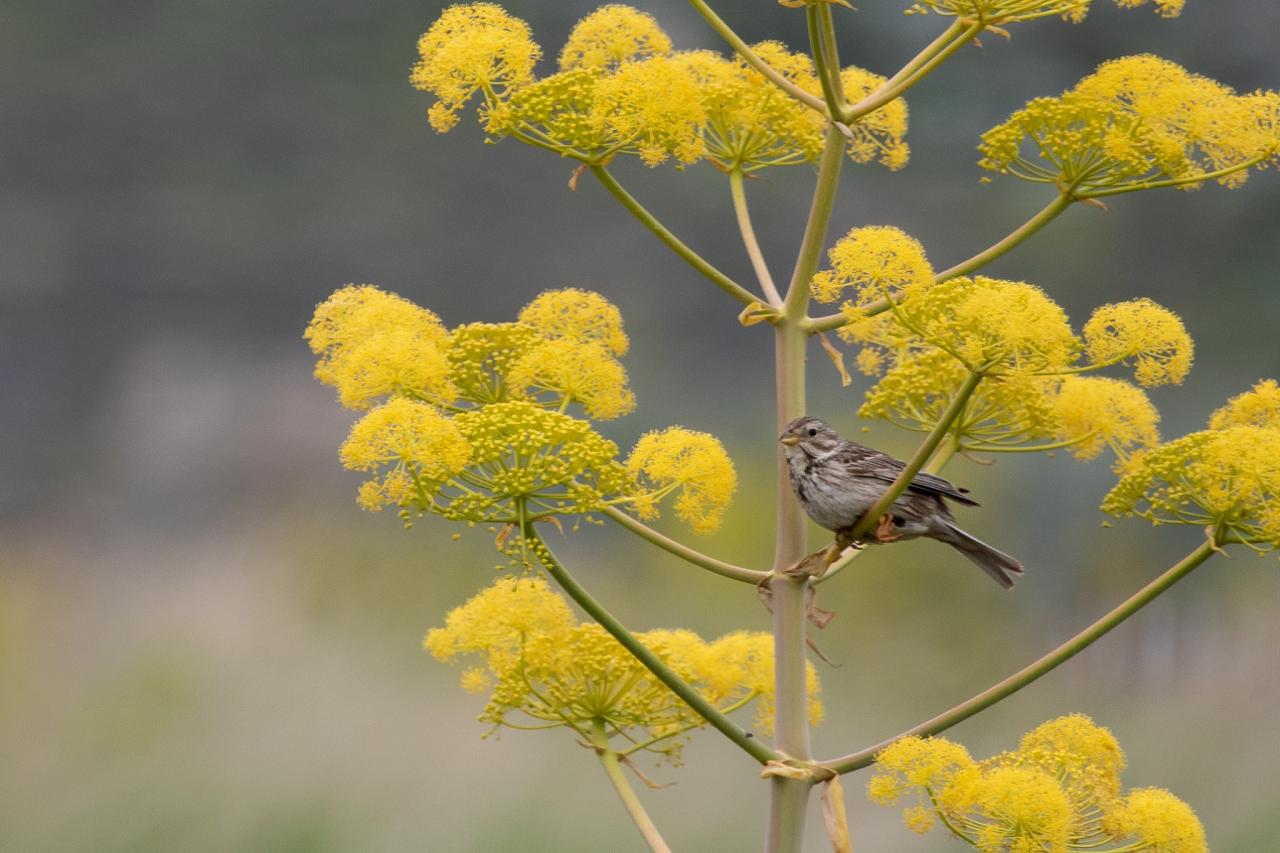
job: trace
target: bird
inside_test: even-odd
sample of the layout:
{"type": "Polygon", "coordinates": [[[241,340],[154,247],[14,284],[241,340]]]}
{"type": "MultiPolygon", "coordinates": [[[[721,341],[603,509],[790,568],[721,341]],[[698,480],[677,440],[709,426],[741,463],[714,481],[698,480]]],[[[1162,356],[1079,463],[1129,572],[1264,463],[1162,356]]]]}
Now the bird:
{"type": "MultiPolygon", "coordinates": [[[[828,424],[816,417],[802,416],[790,422],[779,437],[785,451],[792,489],[809,518],[822,527],[845,536],[907,466],[903,462],[887,454],[840,437],[828,424]]],[[[972,536],[957,526],[946,501],[967,506],[979,506],[966,492],[940,477],[923,472],[916,474],[885,516],[880,519],[868,541],[883,542],[925,537],[950,545],[1008,590],[1025,570],[1019,561],[972,536]]]]}

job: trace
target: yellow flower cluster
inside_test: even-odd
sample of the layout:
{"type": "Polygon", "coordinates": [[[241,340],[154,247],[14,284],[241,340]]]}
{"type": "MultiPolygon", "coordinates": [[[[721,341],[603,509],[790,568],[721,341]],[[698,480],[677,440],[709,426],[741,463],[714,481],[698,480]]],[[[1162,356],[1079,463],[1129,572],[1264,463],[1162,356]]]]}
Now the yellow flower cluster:
{"type": "Polygon", "coordinates": [[[849,342],[880,350],[885,360],[901,359],[911,353],[936,349],[950,354],[970,370],[995,375],[1020,373],[1048,377],[1132,363],[1135,380],[1146,387],[1181,382],[1189,370],[1193,354],[1193,344],[1178,316],[1145,298],[1098,307],[1083,329],[1083,340],[1074,333],[1064,311],[1042,289],[1030,284],[978,276],[941,281],[915,279],[895,291],[893,281],[880,281],[880,296],[891,300],[892,310],[872,318],[857,310],[859,302],[866,302],[873,290],[868,287],[858,301],[845,302],[845,310],[853,320],[840,331],[849,342]]]}
{"type": "MultiPolygon", "coordinates": [[[[566,727],[591,741],[602,729],[618,739],[623,752],[649,751],[677,760],[685,735],[705,722],[597,624],[577,622],[565,600],[538,577],[502,578],[447,615],[445,626],[429,631],[423,643],[438,660],[449,662],[461,655],[477,655],[485,666],[462,672],[463,688],[493,689],[481,719],[496,726],[545,728],[566,727]]],[[[657,630],[636,634],[638,639],[717,708],[727,713],[755,703],[755,726],[770,731],[773,718],[773,637],[764,633],[734,632],[710,643],[688,630],[657,630]]],[[[811,664],[808,668],[810,717],[816,723],[823,716],[817,676],[811,664]]]]}
{"type": "Polygon", "coordinates": [[[1182,382],[1190,368],[1194,346],[1178,316],[1145,298],[1099,307],[1077,337],[1063,309],[1034,285],[979,276],[938,281],[920,243],[895,227],[865,227],[852,230],[829,251],[830,268],[817,273],[810,284],[814,298],[828,303],[839,300],[847,321],[838,334],[859,349],[855,365],[867,375],[883,375],[867,395],[859,414],[913,430],[929,431],[940,419],[971,372],[985,375],[952,430],[962,449],[992,452],[1065,448],[1086,460],[1110,446],[1120,458],[1158,441],[1158,415],[1143,390],[1121,380],[1078,376],[1122,363],[1132,366],[1137,384],[1148,386],[1182,382]],[[891,309],[871,316],[865,308],[878,301],[888,301],[891,309]]]}
{"type": "MultiPolygon", "coordinates": [[[[448,331],[434,313],[368,284],[341,288],[318,307],[305,336],[319,359],[315,375],[336,387],[343,404],[370,411],[355,424],[339,455],[346,468],[372,473],[359,492],[358,502],[370,511],[395,505],[407,520],[410,512],[431,512],[458,521],[514,524],[547,516],[587,514],[608,504],[631,504],[651,516],[662,498],[676,491],[675,512],[701,533],[718,527],[736,484],[732,463],[716,438],[676,428],[644,437],[632,456],[630,471],[618,461],[618,446],[600,436],[589,422],[567,413],[574,404],[591,420],[607,420],[629,413],[636,403],[619,358],[630,346],[618,309],[600,294],[571,288],[544,292],[522,309],[515,323],[468,323],[448,331]]],[[[510,550],[523,546],[520,535],[506,539],[510,550]]]]}
{"type": "MultiPolygon", "coordinates": [[[[1047,17],[1057,16],[1074,23],[1082,22],[1089,10],[1093,0],[917,0],[908,13],[924,13],[931,12],[989,25],[998,25],[1047,17]]],[[[1158,14],[1166,18],[1177,17],[1181,12],[1186,0],[1151,0],[1158,14]]],[[[1116,0],[1116,5],[1123,8],[1135,8],[1146,4],[1149,0],[1116,0]]]]}
{"type": "Polygon", "coordinates": [[[903,819],[912,831],[926,834],[939,820],[948,831],[985,853],[1070,853],[1074,851],[1147,850],[1168,853],[1208,853],[1203,828],[1190,807],[1164,789],[1144,788],[1122,792],[1119,775],[1126,761],[1112,732],[1075,713],[1043,724],[1023,737],[1018,749],[978,762],[961,746],[941,738],[903,738],[877,756],[876,773],[867,785],[870,800],[887,807],[908,799],[903,819]]]}
{"type": "MultiPolygon", "coordinates": [[[[1143,390],[1125,381],[1111,378],[1076,376],[1055,377],[1013,373],[980,383],[952,430],[961,450],[984,452],[1065,449],[1080,460],[1094,459],[1108,447],[1122,460],[1136,450],[1153,446],[1159,441],[1159,414],[1143,390]]],[[[863,417],[880,419],[909,430],[926,431],[939,421],[967,376],[967,369],[950,355],[937,349],[906,356],[887,372],[868,393],[858,413],[863,417]]]]}
{"type": "Polygon", "coordinates": [[[446,132],[458,122],[458,112],[476,92],[483,92],[486,101],[532,80],[534,66],[541,54],[541,49],[533,42],[529,28],[525,22],[509,15],[498,5],[490,3],[473,3],[448,7],[417,43],[420,59],[411,72],[411,83],[416,88],[433,93],[438,99],[429,110],[429,121],[438,132],[446,132]]]}
{"type": "Polygon", "coordinates": [[[1212,415],[1208,429],[1187,435],[1136,455],[1120,468],[1121,479],[1103,501],[1102,510],[1116,515],[1144,517],[1157,524],[1168,523],[1202,525],[1217,531],[1219,537],[1233,538],[1260,552],[1280,548],[1280,392],[1272,379],[1233,399],[1212,415]]]}
{"type": "MultiPolygon", "coordinates": [[[[559,71],[537,80],[529,73],[497,75],[495,68],[508,69],[512,64],[496,45],[508,43],[517,28],[536,55],[524,24],[504,15],[498,24],[488,3],[450,8],[424,37],[434,59],[430,72],[415,70],[413,83],[441,99],[432,109],[433,125],[442,132],[452,128],[460,104],[477,91],[483,96],[487,132],[496,138],[508,136],[585,162],[602,164],[619,155],[634,155],[652,167],[671,159],[683,166],[706,158],[723,169],[747,171],[816,161],[823,146],[824,120],[819,113],[796,101],[738,57],[730,59],[709,51],[674,51],[670,39],[651,16],[624,5],[606,4],[577,23],[559,56],[559,71]]],[[[895,170],[908,160],[906,105],[900,98],[860,119],[850,129],[849,157],[860,163],[876,161],[895,170]]],[[[795,85],[818,96],[822,92],[810,58],[773,41],[754,46],[758,54],[795,85]]],[[[884,84],[885,78],[851,66],[841,73],[847,94],[858,99],[884,84]]]]}
{"type": "Polygon", "coordinates": [[[342,405],[366,410],[380,398],[396,394],[409,394],[441,404],[451,403],[457,391],[450,379],[449,333],[435,314],[396,295],[384,292],[371,285],[350,285],[339,290],[318,307],[303,336],[319,359],[314,373],[319,380],[337,388],[342,405]]]}
{"type": "Polygon", "coordinates": [[[679,491],[674,506],[675,512],[697,532],[711,532],[719,527],[737,486],[736,472],[731,460],[718,439],[708,434],[671,426],[660,432],[649,432],[641,437],[627,460],[627,468],[640,484],[649,487],[649,492],[637,495],[634,501],[637,511],[643,516],[650,517],[656,514],[656,502],[670,492],[679,491]]]}
{"type": "Polygon", "coordinates": [[[1241,96],[1223,84],[1189,72],[1174,63],[1149,55],[1139,55],[1108,61],[1061,96],[1035,99],[982,137],[980,166],[1034,182],[1052,183],[1078,197],[1113,194],[1155,185],[1194,189],[1210,178],[1231,189],[1245,183],[1250,166],[1263,167],[1280,152],[1280,93],[1262,92],[1241,96]]]}
{"type": "Polygon", "coordinates": [[[832,269],[819,271],[811,280],[811,293],[817,301],[828,303],[847,297],[841,308],[852,318],[864,313],[860,310],[887,294],[896,295],[911,289],[918,290],[931,284],[936,276],[920,242],[894,226],[869,226],[852,229],[827,252],[832,269]]]}
{"type": "MultiPolygon", "coordinates": [[[[724,170],[738,169],[749,173],[766,167],[797,164],[814,161],[820,155],[824,140],[824,121],[821,115],[796,101],[738,57],[729,60],[712,50],[678,52],[673,59],[696,80],[706,116],[702,134],[706,158],[724,170]]],[[[818,85],[810,56],[792,52],[779,42],[764,42],[753,46],[754,51],[784,77],[804,89],[811,89],[818,85]]]]}

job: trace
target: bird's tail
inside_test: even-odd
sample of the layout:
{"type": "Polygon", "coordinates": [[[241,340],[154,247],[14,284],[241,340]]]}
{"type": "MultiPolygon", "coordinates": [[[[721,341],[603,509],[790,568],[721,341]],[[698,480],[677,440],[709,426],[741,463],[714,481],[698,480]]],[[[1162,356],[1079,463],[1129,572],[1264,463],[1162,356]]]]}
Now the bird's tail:
{"type": "Polygon", "coordinates": [[[951,545],[1005,588],[1012,588],[1015,576],[1020,576],[1025,572],[1022,564],[1017,560],[970,535],[951,522],[944,522],[945,532],[937,538],[951,545]]]}

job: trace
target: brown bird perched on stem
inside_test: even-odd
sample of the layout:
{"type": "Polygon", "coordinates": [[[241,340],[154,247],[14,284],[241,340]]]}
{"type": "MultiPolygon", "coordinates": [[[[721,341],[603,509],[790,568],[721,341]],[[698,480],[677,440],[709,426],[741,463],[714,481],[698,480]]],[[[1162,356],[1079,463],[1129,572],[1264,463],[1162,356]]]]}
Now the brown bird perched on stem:
{"type": "MultiPolygon", "coordinates": [[[[791,422],[780,436],[787,458],[791,485],[804,510],[815,523],[838,534],[853,527],[906,467],[900,460],[855,442],[844,440],[826,423],[815,417],[803,416],[791,422]]],[[[1023,574],[1023,566],[1016,560],[958,528],[944,498],[969,507],[979,505],[962,490],[934,474],[917,473],[878,525],[869,541],[886,542],[925,536],[952,546],[1007,589],[1013,586],[1015,576],[1023,574]]]]}

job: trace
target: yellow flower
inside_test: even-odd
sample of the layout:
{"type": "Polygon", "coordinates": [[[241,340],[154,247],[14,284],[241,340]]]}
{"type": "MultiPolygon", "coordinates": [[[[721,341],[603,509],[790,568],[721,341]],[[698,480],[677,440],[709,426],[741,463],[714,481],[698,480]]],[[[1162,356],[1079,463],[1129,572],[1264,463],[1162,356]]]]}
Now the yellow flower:
{"type": "MultiPolygon", "coordinates": [[[[1055,380],[1015,373],[995,379],[984,379],[973,394],[956,428],[963,445],[976,444],[989,451],[998,446],[1013,448],[1032,441],[1053,436],[1057,423],[1052,406],[1052,391],[1055,380]]],[[[929,349],[902,356],[868,392],[858,414],[863,417],[881,419],[903,428],[915,431],[930,431],[941,418],[969,374],[968,370],[952,356],[940,350],[929,349]]]]}
{"type": "Polygon", "coordinates": [[[471,447],[471,468],[476,473],[469,486],[440,497],[445,504],[436,509],[450,519],[476,521],[511,521],[519,516],[521,503],[527,503],[527,515],[580,514],[597,509],[606,494],[628,493],[632,485],[624,470],[615,461],[617,445],[597,434],[587,422],[544,409],[530,401],[510,401],[490,404],[455,416],[456,427],[471,447]]]}
{"type": "Polygon", "coordinates": [[[1094,459],[1105,447],[1110,446],[1123,455],[1139,447],[1150,447],[1159,442],[1158,428],[1159,414],[1141,389],[1121,380],[1108,378],[1071,376],[1063,379],[1051,403],[1057,423],[1056,435],[1060,440],[1077,442],[1070,447],[1070,453],[1082,459],[1094,459]]]}
{"type": "Polygon", "coordinates": [[[1211,417],[1209,424],[1210,429],[1220,430],[1236,426],[1254,426],[1275,429],[1280,429],[1280,387],[1275,380],[1268,379],[1259,382],[1250,390],[1230,399],[1227,404],[1215,411],[1211,417]]]}
{"type": "Polygon", "coordinates": [[[1139,515],[1157,523],[1222,526],[1259,550],[1280,548],[1280,515],[1275,509],[1280,497],[1280,429],[1239,426],[1193,433],[1137,455],[1123,467],[1121,479],[1104,500],[1102,510],[1115,515],[1139,515]]]}
{"type": "Polygon", "coordinates": [[[563,153],[586,157],[603,153],[609,142],[607,131],[592,120],[597,85],[602,76],[599,72],[574,69],[551,75],[512,92],[509,98],[491,111],[486,129],[491,134],[499,137],[509,134],[520,133],[563,153]]]}
{"type": "MultiPolygon", "coordinates": [[[[540,577],[502,578],[447,615],[445,627],[430,630],[423,644],[439,661],[451,662],[460,655],[478,655],[486,669],[470,668],[461,675],[464,689],[493,689],[481,719],[496,725],[524,726],[509,718],[518,714],[545,725],[563,726],[589,738],[595,725],[603,724],[626,743],[656,739],[645,749],[678,760],[683,734],[706,724],[597,623],[577,623],[564,599],[540,577]]],[[[773,656],[772,637],[764,633],[735,632],[710,644],[688,630],[655,630],[636,634],[637,639],[716,707],[726,713],[757,701],[757,723],[772,724],[773,656]]],[[[816,675],[810,667],[811,709],[818,708],[816,675]]]]}
{"type": "Polygon", "coordinates": [[[577,341],[598,343],[615,356],[625,356],[629,346],[629,340],[623,329],[623,321],[618,308],[600,294],[573,288],[544,291],[522,309],[518,317],[518,321],[535,329],[548,338],[569,338],[577,341]]]}
{"type": "Polygon", "coordinates": [[[1104,817],[1104,824],[1110,833],[1118,838],[1131,839],[1144,850],[1150,850],[1156,853],[1209,853],[1203,827],[1190,806],[1166,790],[1158,788],[1132,789],[1121,805],[1104,817]]]}
{"type": "Polygon", "coordinates": [[[913,287],[920,288],[933,284],[934,272],[920,243],[898,228],[890,226],[870,226],[852,229],[833,246],[828,253],[831,269],[818,272],[812,279],[811,290],[815,299],[822,302],[832,302],[843,297],[848,290],[853,289],[848,305],[859,307],[888,295],[898,298],[901,292],[913,287]]]}
{"type": "Polygon", "coordinates": [[[1096,725],[1086,714],[1070,714],[1044,723],[1023,737],[1016,752],[1001,759],[1006,763],[1019,766],[1032,766],[1061,781],[1066,791],[1071,795],[1077,809],[1081,811],[1110,803],[1120,793],[1120,773],[1126,765],[1125,755],[1110,729],[1096,725]]]}
{"type": "Polygon", "coordinates": [[[985,853],[1052,851],[1066,851],[1073,819],[1072,804],[1059,783],[1049,774],[1032,768],[1012,767],[998,767],[984,775],[979,795],[968,824],[975,846],[985,853]]]}
{"type": "Polygon", "coordinates": [[[507,373],[541,338],[536,329],[520,323],[470,323],[458,327],[452,332],[449,358],[451,369],[449,377],[461,399],[482,404],[505,401],[522,396],[522,389],[513,390],[506,382],[507,373]]]}
{"type": "Polygon", "coordinates": [[[1033,285],[978,276],[973,278],[954,278],[911,294],[896,313],[899,322],[925,341],[950,353],[973,369],[993,371],[1027,371],[1050,373],[1066,369],[1075,359],[1081,346],[1071,329],[1065,312],[1039,288],[1033,285]]]}
{"type": "Polygon", "coordinates": [[[661,432],[653,431],[641,437],[627,460],[627,469],[649,490],[638,492],[633,501],[643,517],[656,515],[656,502],[671,492],[679,490],[674,506],[677,515],[699,533],[708,533],[718,529],[737,485],[736,474],[732,463],[719,440],[708,434],[670,426],[661,432]]]}
{"type": "Polygon", "coordinates": [[[627,375],[622,365],[600,344],[568,338],[541,341],[532,346],[517,359],[506,374],[506,385],[514,392],[552,392],[554,403],[563,410],[571,402],[581,403],[588,416],[597,420],[609,420],[629,413],[635,408],[635,396],[627,386],[627,375]]]}
{"type": "Polygon", "coordinates": [[[1187,805],[1160,789],[1136,789],[1123,797],[1119,777],[1126,760],[1112,733],[1082,715],[1075,714],[1048,721],[1024,736],[1018,749],[975,764],[963,747],[940,738],[903,738],[877,756],[876,772],[867,789],[871,801],[891,806],[908,797],[915,803],[904,810],[904,819],[913,832],[926,833],[934,826],[935,813],[951,833],[987,853],[1066,853],[1070,851],[1147,850],[1204,853],[1203,832],[1187,805]]]}
{"type": "Polygon", "coordinates": [[[1133,360],[1136,382],[1145,386],[1181,383],[1190,369],[1194,350],[1192,341],[1179,316],[1146,298],[1098,307],[1083,329],[1088,357],[1097,366],[1133,360]]]}
{"type": "Polygon", "coordinates": [[[342,405],[359,409],[369,408],[379,397],[403,394],[442,403],[449,403],[456,392],[449,379],[449,336],[436,314],[372,285],[347,285],[318,306],[304,334],[313,352],[320,356],[314,373],[319,380],[337,388],[342,405]]]}
{"type": "Polygon", "coordinates": [[[453,422],[434,407],[425,403],[397,397],[369,412],[356,423],[340,449],[340,458],[344,467],[359,471],[371,471],[386,467],[388,472],[380,479],[375,476],[361,488],[359,501],[367,509],[376,510],[387,504],[417,503],[420,495],[430,493],[463,469],[471,459],[471,447],[453,422]]]}
{"type": "Polygon", "coordinates": [[[447,132],[457,123],[459,110],[479,90],[491,104],[508,91],[532,80],[533,68],[542,53],[525,22],[508,14],[500,7],[491,3],[474,3],[448,7],[417,42],[420,60],[414,67],[410,79],[414,87],[434,94],[438,100],[429,110],[430,123],[439,132],[447,132]]]}
{"type": "Polygon", "coordinates": [[[942,790],[955,775],[973,765],[973,761],[965,747],[942,738],[905,737],[894,742],[876,757],[876,776],[889,778],[893,783],[878,782],[875,786],[877,793],[874,801],[883,805],[892,805],[913,789],[926,787],[942,790]]]}
{"type": "MultiPolygon", "coordinates": [[[[847,145],[848,154],[853,161],[862,164],[876,161],[894,171],[905,166],[909,158],[909,145],[904,141],[908,128],[908,108],[905,99],[899,97],[859,119],[848,127],[852,137],[847,145]]],[[[879,88],[886,82],[886,78],[855,66],[848,66],[841,71],[841,79],[846,99],[855,103],[879,88]]],[[[815,82],[814,94],[820,93],[815,82]]]]}
{"type": "Polygon", "coordinates": [[[705,154],[701,136],[701,127],[705,121],[705,112],[696,79],[683,64],[665,56],[654,56],[644,59],[625,62],[614,73],[599,80],[595,88],[591,117],[592,126],[608,140],[611,149],[619,153],[635,153],[647,166],[657,166],[672,156],[681,164],[690,164],[705,154]]]}
{"type": "Polygon", "coordinates": [[[1276,118],[1280,113],[1280,96],[1266,91],[1238,97],[1230,88],[1149,54],[1111,60],[1060,97],[1035,99],[981,138],[982,167],[1033,181],[1053,183],[1078,195],[1145,188],[1149,182],[1162,181],[1193,190],[1211,173],[1223,186],[1236,187],[1245,181],[1249,167],[1275,157],[1280,144],[1276,118]]]}
{"type": "MultiPolygon", "coordinates": [[[[712,51],[687,51],[676,54],[672,59],[689,70],[697,82],[706,116],[703,138],[707,156],[724,170],[738,169],[746,173],[769,167],[812,162],[820,156],[824,141],[824,127],[821,115],[792,98],[740,58],[729,60],[712,51]]],[[[753,46],[753,50],[776,71],[803,88],[816,86],[811,59],[804,53],[793,53],[779,42],[763,42],[753,46]]]]}
{"type": "Polygon", "coordinates": [[[611,71],[630,60],[669,55],[672,49],[671,41],[652,16],[625,5],[609,4],[599,8],[579,21],[573,29],[560,55],[559,62],[561,70],[584,69],[591,71],[611,71]]]}

